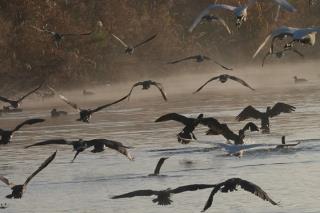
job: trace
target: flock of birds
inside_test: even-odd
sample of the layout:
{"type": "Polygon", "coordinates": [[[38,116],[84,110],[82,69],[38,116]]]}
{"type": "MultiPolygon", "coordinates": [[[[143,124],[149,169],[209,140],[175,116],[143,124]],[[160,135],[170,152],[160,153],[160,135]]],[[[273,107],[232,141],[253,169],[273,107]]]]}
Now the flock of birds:
{"type": "MultiPolygon", "coordinates": [[[[270,119],[283,113],[290,113],[295,111],[295,107],[288,104],[279,102],[272,107],[267,107],[266,112],[261,112],[252,106],[248,106],[236,116],[236,120],[241,121],[249,119],[256,119],[261,121],[261,128],[252,122],[248,123],[236,133],[229,128],[227,124],[221,123],[216,119],[212,117],[206,117],[201,113],[195,118],[186,117],[177,113],[171,113],[161,116],[154,122],[177,121],[185,126],[177,135],[177,141],[185,145],[197,139],[193,132],[199,124],[208,127],[207,135],[222,135],[228,142],[233,141],[233,147],[244,145],[245,131],[260,131],[264,133],[270,133],[270,119]]],[[[214,195],[218,192],[226,193],[236,191],[238,186],[247,191],[274,205],[280,204],[271,199],[265,191],[253,183],[239,178],[232,178],[217,184],[197,184],[181,186],[173,189],[169,188],[164,190],[139,190],[115,196],[111,199],[128,198],[138,196],[157,196],[152,201],[160,205],[167,205],[172,204],[171,195],[185,192],[211,188],[212,190],[206,203],[202,211],[206,211],[212,204],[214,195]]],[[[302,56],[304,55],[296,49],[296,43],[315,45],[315,34],[320,31],[320,28],[311,27],[305,28],[295,28],[283,26],[275,30],[268,36],[255,53],[253,57],[256,57],[270,39],[272,45],[263,60],[263,64],[267,56],[274,55],[281,58],[286,51],[292,51],[302,56]],[[292,39],[279,51],[275,51],[274,47],[276,40],[282,40],[287,37],[292,39]]],[[[104,152],[105,147],[115,150],[131,160],[135,160],[128,151],[132,148],[119,142],[106,139],[78,140],[69,141],[64,139],[50,139],[33,144],[25,147],[27,149],[38,146],[55,145],[71,145],[76,153],[71,162],[73,162],[80,153],[93,146],[92,153],[104,152]]],[[[223,25],[229,34],[232,32],[226,22],[220,17],[212,15],[215,10],[222,9],[232,11],[236,19],[236,26],[239,27],[248,19],[248,9],[261,0],[249,0],[247,4],[243,5],[235,6],[223,4],[211,4],[200,13],[196,18],[189,29],[191,33],[200,23],[216,21],[223,25]]],[[[130,98],[132,93],[135,88],[141,86],[143,90],[148,90],[151,86],[155,86],[160,92],[165,102],[168,100],[162,84],[151,80],[146,80],[134,84],[126,95],[119,99],[92,109],[79,106],[61,94],[57,95],[61,100],[70,106],[79,113],[79,118],[76,120],[88,123],[91,117],[94,113],[130,98]]],[[[57,152],[55,150],[40,166],[37,170],[30,175],[24,183],[20,185],[16,185],[1,175],[0,180],[11,188],[12,192],[5,198],[22,198],[28,184],[34,177],[51,163],[56,156],[57,152]]],[[[33,125],[38,123],[45,122],[45,119],[33,118],[24,121],[11,130],[0,129],[1,138],[0,145],[9,145],[15,132],[27,125],[33,125]]],[[[45,85],[42,83],[16,100],[0,96],[0,100],[10,105],[4,107],[3,111],[12,111],[23,110],[19,107],[23,101],[32,94],[37,93],[45,85]]],[[[193,92],[198,93],[209,83],[215,80],[225,83],[229,80],[234,80],[253,91],[256,90],[243,80],[235,76],[223,74],[210,79],[193,92]]],[[[46,26],[41,29],[37,27],[32,27],[36,30],[51,35],[56,46],[60,48],[63,38],[67,36],[90,35],[90,32],[79,34],[64,34],[51,31],[46,26]]],[[[112,36],[123,45],[125,49],[125,53],[130,55],[134,54],[135,49],[142,46],[156,38],[157,34],[151,36],[135,45],[129,45],[113,33],[112,36]]],[[[199,63],[208,60],[213,60],[209,57],[200,54],[168,62],[168,64],[174,64],[189,60],[194,60],[199,63]]],[[[295,12],[296,10],[290,3],[285,0],[272,0],[279,8],[289,12],[295,12]]],[[[167,158],[163,157],[159,161],[155,169],[154,173],[148,176],[159,176],[161,167],[167,158]]],[[[51,117],[58,117],[69,113],[52,108],[51,117]]],[[[281,148],[298,145],[296,144],[286,144],[284,136],[281,143],[276,148],[281,148]]],[[[51,92],[42,97],[52,97],[58,93],[51,87],[47,86],[51,92]]],[[[307,81],[306,79],[300,79],[295,76],[294,79],[296,83],[301,83],[307,81]]],[[[226,70],[233,70],[216,61],[212,61],[226,70]]],[[[83,95],[93,95],[94,93],[87,90],[83,90],[83,95]]],[[[2,204],[0,208],[6,208],[2,204]]]]}

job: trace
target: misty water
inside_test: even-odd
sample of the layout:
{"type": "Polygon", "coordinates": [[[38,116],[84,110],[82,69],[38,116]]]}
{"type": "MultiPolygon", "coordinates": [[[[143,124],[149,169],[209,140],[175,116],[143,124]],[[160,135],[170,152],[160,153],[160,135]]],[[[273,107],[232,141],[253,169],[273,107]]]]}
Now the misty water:
{"type": "MultiPolygon", "coordinates": [[[[199,183],[212,184],[234,177],[238,177],[254,182],[267,192],[273,200],[280,202],[281,206],[274,206],[243,190],[226,194],[220,193],[215,196],[213,206],[206,212],[261,212],[300,212],[319,212],[320,143],[319,86],[315,84],[295,85],[291,84],[280,89],[274,88],[262,89],[252,92],[241,86],[236,85],[229,93],[223,92],[229,87],[225,85],[217,91],[213,85],[197,95],[192,95],[190,91],[172,95],[168,94],[169,102],[164,102],[157,90],[142,91],[138,89],[137,93],[149,93],[147,97],[132,96],[129,102],[125,102],[94,114],[89,124],[75,121],[78,115],[70,108],[57,100],[58,105],[69,112],[68,116],[54,119],[49,116],[50,107],[28,107],[28,101],[23,113],[4,114],[0,119],[1,128],[12,128],[19,122],[26,118],[39,117],[47,119],[44,123],[28,126],[16,133],[11,144],[1,147],[0,163],[1,169],[0,174],[5,176],[15,183],[22,183],[53,151],[58,150],[56,159],[31,181],[23,198],[19,200],[8,200],[4,197],[12,191],[1,182],[0,187],[0,203],[8,203],[8,209],[0,209],[0,212],[14,213],[19,212],[76,212],[80,213],[91,212],[128,212],[132,213],[151,212],[201,212],[211,191],[210,189],[172,195],[173,204],[169,206],[159,206],[151,202],[153,197],[140,197],[112,200],[111,196],[141,189],[160,189],[173,188],[183,185],[199,183]],[[153,121],[164,113],[175,112],[195,117],[200,113],[217,118],[221,122],[227,122],[231,130],[238,131],[246,122],[235,122],[235,116],[245,107],[250,104],[261,110],[280,101],[296,106],[296,112],[279,116],[271,119],[271,134],[247,133],[246,143],[280,144],[282,135],[286,135],[288,143],[302,141],[299,145],[293,148],[277,150],[272,147],[256,150],[250,150],[244,153],[243,157],[225,156],[225,151],[216,147],[216,143],[226,142],[222,136],[205,136],[206,127],[198,127],[195,132],[198,140],[186,145],[179,144],[175,136],[183,127],[174,121],[159,123],[153,121]],[[24,146],[40,141],[54,138],[77,139],[105,138],[119,141],[126,145],[135,147],[129,151],[136,159],[132,162],[114,150],[106,150],[101,153],[92,153],[88,150],[80,154],[74,163],[70,163],[73,156],[72,147],[57,145],[38,147],[23,150],[24,146]],[[160,157],[170,157],[163,165],[161,173],[166,176],[156,177],[147,177],[153,171],[157,162],[160,157]]],[[[95,106],[105,102],[88,98],[82,102],[87,106],[95,106]]],[[[255,121],[258,126],[260,121],[255,121]]]]}

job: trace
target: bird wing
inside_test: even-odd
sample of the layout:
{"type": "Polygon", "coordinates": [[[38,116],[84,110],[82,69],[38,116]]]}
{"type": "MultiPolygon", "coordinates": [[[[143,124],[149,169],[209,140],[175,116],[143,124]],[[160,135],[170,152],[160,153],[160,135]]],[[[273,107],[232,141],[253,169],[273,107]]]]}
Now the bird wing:
{"type": "Polygon", "coordinates": [[[41,29],[35,26],[30,26],[33,28],[38,31],[47,33],[52,34],[54,34],[54,32],[46,29],[41,29]]]}
{"type": "Polygon", "coordinates": [[[203,189],[212,188],[216,186],[217,185],[207,184],[194,184],[190,185],[187,185],[179,187],[176,188],[170,191],[170,193],[177,194],[177,193],[181,193],[187,191],[194,191],[203,189]]]}
{"type": "Polygon", "coordinates": [[[297,50],[298,49],[293,48],[292,51],[297,54],[301,57],[304,58],[304,54],[297,50]]]}
{"type": "Polygon", "coordinates": [[[200,119],[200,124],[207,126],[210,128],[210,133],[214,135],[217,135],[222,134],[223,130],[221,125],[219,121],[217,119],[210,117],[206,118],[204,118],[200,119]]]}
{"type": "Polygon", "coordinates": [[[225,20],[219,17],[215,17],[216,22],[217,21],[227,30],[228,34],[231,34],[231,31],[229,27],[225,21],[225,20]]]}
{"type": "Polygon", "coordinates": [[[34,176],[35,176],[42,170],[46,167],[52,162],[56,155],[57,151],[55,151],[52,155],[47,158],[40,166],[32,175],[28,177],[24,184],[25,187],[31,180],[34,176]]]}
{"type": "Polygon", "coordinates": [[[214,77],[210,79],[200,87],[194,92],[192,93],[194,94],[198,92],[205,86],[210,82],[214,80],[219,79],[220,76],[215,76],[217,77],[214,77]]]}
{"type": "Polygon", "coordinates": [[[175,61],[169,62],[167,63],[170,64],[174,64],[187,60],[195,59],[199,56],[197,55],[193,56],[191,56],[180,59],[175,61]]]}
{"type": "Polygon", "coordinates": [[[54,144],[67,145],[71,145],[72,143],[67,141],[63,139],[51,139],[53,140],[48,140],[36,143],[25,147],[26,148],[32,147],[35,146],[49,145],[54,144]]]}
{"type": "Polygon", "coordinates": [[[38,90],[42,87],[43,83],[43,81],[38,87],[32,90],[23,96],[18,99],[17,102],[20,102],[25,98],[38,90]]]}
{"type": "Polygon", "coordinates": [[[87,35],[91,35],[92,34],[92,30],[91,32],[83,33],[66,33],[60,34],[63,36],[78,36],[87,35]]]}
{"type": "Polygon", "coordinates": [[[287,0],[274,0],[274,2],[276,2],[279,6],[280,4],[281,8],[287,10],[289,12],[295,12],[298,10],[290,4],[287,0]]]}
{"type": "Polygon", "coordinates": [[[157,35],[158,34],[154,34],[154,35],[148,38],[142,42],[134,46],[134,48],[136,48],[154,39],[157,35]]]}
{"type": "Polygon", "coordinates": [[[216,185],[213,190],[212,190],[206,203],[202,211],[200,212],[203,212],[207,210],[209,208],[210,208],[213,202],[213,198],[216,193],[220,190],[221,186],[220,184],[218,185],[216,185]]]}
{"type": "Polygon", "coordinates": [[[269,113],[270,117],[273,117],[278,115],[282,113],[290,113],[294,111],[295,111],[296,108],[293,106],[283,103],[279,102],[280,103],[275,104],[272,108],[269,113]]]}
{"type": "Polygon", "coordinates": [[[0,176],[0,180],[11,188],[15,185],[12,183],[6,178],[2,176],[0,176]]]}
{"type": "Polygon", "coordinates": [[[46,120],[44,119],[34,118],[36,119],[30,119],[26,120],[15,127],[15,129],[11,130],[14,132],[19,130],[22,126],[27,125],[31,125],[37,123],[43,122],[46,120]]]}
{"type": "Polygon", "coordinates": [[[232,80],[236,81],[249,88],[254,91],[256,89],[254,89],[248,84],[243,80],[239,78],[234,76],[228,75],[228,78],[232,80]]]}
{"type": "Polygon", "coordinates": [[[114,38],[120,42],[125,48],[128,48],[128,45],[118,37],[116,35],[112,34],[111,34],[114,38]]]}
{"type": "Polygon", "coordinates": [[[112,199],[127,198],[129,198],[137,196],[148,196],[157,195],[157,191],[149,190],[138,190],[136,191],[135,191],[127,193],[121,195],[113,196],[112,199]]]}
{"type": "Polygon", "coordinates": [[[153,82],[151,84],[157,87],[161,93],[162,96],[165,101],[167,101],[166,93],[164,91],[163,87],[161,83],[153,82]]]}
{"type": "Polygon", "coordinates": [[[155,120],[157,121],[154,122],[160,122],[172,120],[179,122],[185,125],[188,125],[190,121],[190,119],[191,119],[193,118],[188,118],[182,115],[175,113],[170,113],[166,114],[162,116],[155,120]]]}
{"type": "Polygon", "coordinates": [[[92,110],[89,111],[92,113],[93,113],[101,110],[107,107],[111,106],[120,102],[124,100],[129,96],[127,95],[123,97],[122,98],[115,101],[111,103],[106,104],[98,107],[92,110]]]}
{"type": "Polygon", "coordinates": [[[216,61],[213,61],[213,62],[221,67],[226,70],[233,70],[233,68],[229,68],[216,61]]]}
{"type": "Polygon", "coordinates": [[[248,123],[244,126],[242,130],[245,131],[249,130],[252,131],[259,131],[259,130],[258,126],[251,122],[248,123]]]}
{"type": "Polygon", "coordinates": [[[160,172],[160,170],[164,162],[164,161],[168,159],[168,157],[162,157],[164,158],[160,158],[158,162],[154,171],[155,172],[153,173],[158,175],[160,172]]]}
{"type": "Polygon", "coordinates": [[[262,113],[260,112],[250,105],[246,107],[236,118],[236,120],[241,121],[245,120],[249,118],[260,119],[262,117],[262,113]]]}
{"type": "Polygon", "coordinates": [[[10,100],[4,97],[0,96],[0,101],[6,102],[9,103],[13,101],[11,100],[10,100]]]}
{"type": "Polygon", "coordinates": [[[74,103],[69,101],[67,98],[61,95],[59,95],[60,99],[62,100],[73,108],[78,111],[80,111],[80,110],[77,105],[77,104],[74,103]]]}
{"type": "Polygon", "coordinates": [[[138,82],[134,84],[131,89],[127,96],[128,98],[129,99],[134,88],[138,86],[143,85],[143,82],[138,82]]]}

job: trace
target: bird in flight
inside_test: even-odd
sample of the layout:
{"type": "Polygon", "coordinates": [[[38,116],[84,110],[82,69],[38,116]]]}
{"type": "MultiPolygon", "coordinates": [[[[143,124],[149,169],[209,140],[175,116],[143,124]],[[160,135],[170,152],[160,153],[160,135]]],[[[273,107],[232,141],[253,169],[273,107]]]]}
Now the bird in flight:
{"type": "Polygon", "coordinates": [[[145,80],[147,81],[143,81],[135,83],[132,87],[128,95],[127,96],[129,99],[134,88],[138,86],[142,86],[142,89],[145,90],[149,89],[151,86],[152,85],[158,88],[164,100],[167,101],[166,92],[165,94],[164,89],[161,83],[156,82],[151,80],[145,80]]]}
{"type": "Polygon", "coordinates": [[[295,53],[301,57],[302,58],[304,58],[304,55],[299,51],[295,48],[293,47],[287,47],[282,50],[275,52],[276,51],[271,51],[267,52],[262,61],[262,67],[264,66],[266,59],[270,56],[274,55],[278,58],[282,58],[285,54],[285,52],[291,51],[295,53]]]}
{"type": "Polygon", "coordinates": [[[203,117],[203,114],[199,114],[197,118],[189,118],[179,114],[175,113],[168,113],[158,118],[155,122],[160,122],[172,120],[179,122],[185,125],[185,126],[181,132],[177,134],[178,142],[179,142],[183,144],[188,144],[193,139],[197,139],[194,134],[193,132],[194,130],[198,125],[203,117]]]}
{"type": "Polygon", "coordinates": [[[159,176],[160,170],[164,162],[164,161],[168,159],[168,157],[163,157],[161,158],[160,158],[158,162],[154,171],[154,173],[147,175],[150,176],[159,176]]]}
{"type": "Polygon", "coordinates": [[[236,118],[236,120],[241,121],[251,118],[256,119],[260,119],[261,121],[261,129],[263,133],[268,133],[270,132],[270,128],[269,119],[279,115],[282,113],[289,113],[294,112],[296,108],[293,106],[283,103],[280,102],[275,104],[272,108],[269,106],[267,107],[266,112],[261,112],[256,109],[252,106],[250,105],[243,110],[236,118]]]}
{"type": "Polygon", "coordinates": [[[0,176],[0,180],[12,189],[12,193],[6,196],[6,198],[10,199],[12,198],[17,199],[21,199],[23,195],[27,188],[27,184],[41,171],[49,165],[54,159],[56,155],[57,151],[56,151],[43,162],[37,170],[28,177],[24,184],[18,185],[16,185],[8,180],[8,179],[2,176],[0,176]]]}
{"type": "Polygon", "coordinates": [[[200,18],[198,18],[193,22],[188,31],[191,33],[198,25],[207,22],[211,22],[209,23],[217,22],[223,26],[230,35],[231,33],[231,31],[229,27],[226,23],[225,20],[219,17],[206,13],[206,15],[203,15],[200,20],[200,18]]]}
{"type": "Polygon", "coordinates": [[[34,93],[42,87],[43,83],[41,83],[38,87],[30,91],[21,97],[17,100],[11,100],[7,98],[0,96],[0,101],[6,102],[10,104],[10,106],[14,108],[15,109],[17,109],[20,105],[23,100],[30,95],[34,93]]]}
{"type": "Polygon", "coordinates": [[[243,80],[237,77],[226,74],[221,74],[223,75],[216,76],[210,79],[206,82],[199,88],[192,94],[194,94],[198,92],[209,83],[210,83],[211,81],[218,80],[222,83],[228,82],[226,81],[229,79],[230,79],[235,81],[243,85],[244,86],[245,86],[254,91],[256,89],[254,89],[248,84],[243,80]]]}
{"type": "Polygon", "coordinates": [[[176,194],[185,192],[190,191],[195,191],[214,187],[216,185],[200,184],[193,184],[191,185],[187,185],[179,187],[178,187],[174,189],[169,188],[165,190],[155,191],[157,190],[139,190],[120,195],[114,196],[113,195],[112,199],[127,198],[129,198],[137,196],[156,196],[156,198],[152,200],[154,204],[155,202],[159,205],[169,205],[173,202],[170,198],[172,194],[176,194]]]}
{"type": "Polygon", "coordinates": [[[158,34],[154,34],[154,35],[139,43],[135,45],[131,46],[127,44],[122,40],[120,38],[113,34],[111,34],[114,38],[120,42],[125,48],[125,53],[129,55],[132,55],[133,54],[135,49],[149,42],[154,39],[157,35],[158,34]]]}
{"type": "Polygon", "coordinates": [[[1,137],[0,144],[4,144],[3,145],[10,143],[13,136],[15,132],[22,128],[25,125],[31,125],[42,122],[46,121],[44,119],[34,118],[35,119],[30,119],[26,120],[18,125],[12,130],[6,130],[0,129],[0,135],[1,137]]]}
{"type": "Polygon", "coordinates": [[[263,200],[270,202],[273,205],[279,205],[279,203],[277,203],[270,198],[268,194],[257,185],[251,182],[238,178],[231,178],[214,186],[212,192],[211,192],[207,201],[202,211],[203,212],[210,208],[213,202],[214,195],[218,192],[226,193],[231,192],[237,191],[237,187],[239,186],[244,190],[250,192],[263,200]]]}
{"type": "Polygon", "coordinates": [[[36,143],[25,147],[26,148],[31,148],[29,147],[48,145],[56,144],[61,145],[69,145],[73,146],[73,150],[77,152],[72,160],[72,163],[80,153],[93,146],[93,150],[90,151],[93,153],[103,152],[105,150],[104,147],[107,147],[116,151],[126,156],[129,160],[133,160],[134,159],[127,150],[131,148],[131,147],[124,146],[122,143],[115,141],[105,139],[101,139],[83,140],[81,139],[73,141],[69,141],[62,139],[51,139],[53,140],[48,140],[36,143]]]}

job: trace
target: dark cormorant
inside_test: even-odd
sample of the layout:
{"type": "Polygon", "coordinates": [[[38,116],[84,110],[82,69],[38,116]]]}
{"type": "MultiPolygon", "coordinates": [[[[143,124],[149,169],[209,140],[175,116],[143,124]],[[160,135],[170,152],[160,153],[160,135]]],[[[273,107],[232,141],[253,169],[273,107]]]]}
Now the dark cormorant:
{"type": "Polygon", "coordinates": [[[296,84],[301,83],[306,83],[307,81],[307,80],[303,78],[299,78],[296,76],[294,76],[294,81],[296,84]]]}
{"type": "Polygon", "coordinates": [[[34,176],[35,176],[42,170],[46,167],[52,162],[56,155],[57,151],[56,151],[40,165],[40,166],[32,175],[28,177],[24,184],[20,185],[16,185],[11,182],[6,178],[2,176],[0,176],[0,180],[10,187],[12,191],[13,192],[5,197],[9,199],[13,198],[18,199],[22,198],[24,192],[26,191],[27,185],[31,180],[34,176]]]}
{"type": "Polygon", "coordinates": [[[51,117],[55,118],[56,117],[64,116],[68,114],[66,111],[59,111],[55,108],[51,110],[51,117]]]}
{"type": "Polygon", "coordinates": [[[168,113],[170,114],[166,114],[158,118],[155,122],[160,122],[172,120],[179,122],[185,125],[185,126],[181,132],[177,134],[178,141],[183,144],[187,144],[191,142],[189,141],[193,139],[197,140],[197,139],[193,133],[194,130],[198,125],[203,117],[203,114],[198,114],[200,115],[196,118],[188,118],[182,115],[175,113],[168,113]]]}
{"type": "Polygon", "coordinates": [[[261,129],[263,133],[269,133],[270,131],[269,118],[271,118],[281,114],[282,113],[289,113],[294,112],[296,108],[293,106],[283,103],[280,102],[275,104],[272,108],[268,106],[265,113],[260,112],[250,105],[243,110],[236,118],[236,120],[241,121],[251,118],[258,119],[262,120],[261,121],[261,129]]]}
{"type": "Polygon", "coordinates": [[[157,196],[153,201],[152,199],[153,203],[157,203],[159,205],[169,205],[173,202],[170,198],[172,194],[176,194],[188,191],[193,191],[210,188],[214,187],[216,185],[200,184],[194,184],[192,185],[187,185],[183,186],[173,189],[167,188],[169,189],[159,191],[151,190],[139,190],[120,195],[116,196],[113,196],[112,199],[127,198],[129,198],[137,196],[153,196],[153,195],[157,196]]]}
{"type": "Polygon", "coordinates": [[[132,46],[128,45],[118,37],[116,35],[112,34],[111,34],[114,38],[120,42],[125,48],[125,53],[130,54],[128,55],[132,55],[133,54],[135,49],[140,46],[141,46],[146,43],[154,39],[157,35],[157,34],[154,35],[148,38],[142,42],[136,45],[132,46]]]}
{"type": "Polygon", "coordinates": [[[143,81],[135,83],[132,87],[128,95],[127,95],[129,99],[134,88],[138,86],[142,86],[142,89],[145,90],[149,89],[151,85],[153,85],[158,88],[161,93],[162,96],[165,101],[167,101],[166,93],[164,91],[162,84],[151,80],[145,80],[147,81],[143,81]]]}
{"type": "Polygon", "coordinates": [[[94,109],[82,109],[77,106],[77,104],[71,102],[65,97],[61,95],[59,95],[60,99],[61,99],[66,103],[79,112],[80,116],[80,118],[76,120],[79,121],[87,122],[88,124],[92,114],[105,108],[111,106],[124,100],[128,97],[128,95],[122,98],[111,103],[100,106],[94,109]]]}
{"type": "Polygon", "coordinates": [[[31,125],[37,123],[46,121],[43,119],[36,118],[34,119],[30,119],[26,120],[18,125],[12,130],[6,130],[0,129],[0,135],[1,137],[0,144],[6,144],[10,143],[11,140],[13,136],[14,132],[18,131],[21,128],[25,125],[31,125]]]}
{"type": "Polygon", "coordinates": [[[164,161],[168,159],[168,157],[162,157],[164,158],[160,158],[157,164],[153,174],[149,174],[148,176],[159,176],[160,170],[164,162],[164,161]]]}
{"type": "Polygon", "coordinates": [[[265,191],[264,191],[258,186],[251,182],[238,178],[232,178],[220,183],[215,185],[208,199],[202,212],[206,211],[207,209],[211,207],[213,200],[214,195],[218,192],[226,193],[231,192],[237,191],[237,187],[239,186],[244,190],[250,192],[264,200],[269,202],[273,205],[279,205],[279,204],[272,200],[265,191]]]}
{"type": "Polygon", "coordinates": [[[241,79],[234,76],[233,76],[226,74],[222,74],[222,75],[214,77],[210,79],[204,84],[194,92],[194,94],[198,92],[205,86],[210,82],[214,80],[218,80],[217,79],[222,83],[225,83],[229,79],[236,81],[249,88],[252,90],[254,90],[253,88],[244,81],[241,79]]]}
{"type": "Polygon", "coordinates": [[[80,153],[89,148],[93,146],[95,148],[90,152],[95,153],[102,152],[106,149],[104,149],[105,146],[111,149],[115,150],[124,155],[130,160],[134,159],[130,154],[127,149],[130,149],[131,147],[124,146],[122,143],[115,141],[105,139],[101,139],[83,140],[81,139],[73,141],[67,141],[63,139],[51,139],[53,140],[48,140],[36,143],[25,147],[26,148],[30,148],[28,147],[47,145],[55,144],[66,145],[71,145],[73,146],[73,150],[77,152],[76,153],[72,161],[73,162],[78,155],[80,153]]]}
{"type": "Polygon", "coordinates": [[[4,97],[1,97],[0,95],[0,101],[6,102],[10,104],[13,108],[17,108],[21,105],[20,104],[22,101],[23,100],[27,97],[35,92],[41,88],[43,83],[41,83],[38,87],[32,90],[21,97],[17,100],[10,100],[4,97]]]}

